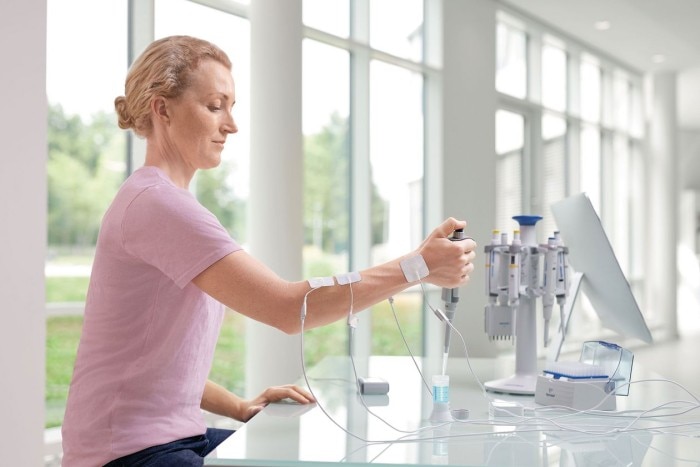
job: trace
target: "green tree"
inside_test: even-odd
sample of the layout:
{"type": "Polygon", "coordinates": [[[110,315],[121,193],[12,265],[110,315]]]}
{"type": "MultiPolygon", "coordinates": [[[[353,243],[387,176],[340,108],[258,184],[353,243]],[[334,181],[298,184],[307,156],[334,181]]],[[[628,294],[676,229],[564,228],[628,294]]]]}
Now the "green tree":
{"type": "Polygon", "coordinates": [[[329,123],[319,133],[307,136],[305,141],[304,194],[305,244],[311,244],[323,251],[334,253],[348,250],[349,202],[349,145],[347,120],[334,113],[329,123]]]}
{"type": "Polygon", "coordinates": [[[95,115],[90,123],[84,123],[79,116],[67,116],[60,105],[50,105],[49,109],[48,130],[48,239],[50,245],[72,246],[81,248],[94,246],[102,216],[122,180],[125,176],[125,141],[124,132],[119,130],[112,116],[103,112],[95,115]]]}
{"type": "Polygon", "coordinates": [[[246,211],[246,204],[244,200],[237,198],[228,180],[233,170],[232,164],[223,160],[218,168],[198,172],[195,183],[195,191],[198,200],[218,218],[221,223],[238,243],[245,243],[246,225],[245,219],[246,211]]]}
{"type": "MultiPolygon", "coordinates": [[[[329,123],[316,134],[305,136],[304,195],[305,243],[312,245],[327,253],[336,253],[342,251],[347,251],[349,239],[350,205],[349,125],[347,119],[335,113],[331,116],[329,123]]],[[[381,199],[375,185],[371,184],[372,209],[371,218],[373,244],[381,243],[383,239],[383,224],[385,216],[385,201],[381,199]]]]}

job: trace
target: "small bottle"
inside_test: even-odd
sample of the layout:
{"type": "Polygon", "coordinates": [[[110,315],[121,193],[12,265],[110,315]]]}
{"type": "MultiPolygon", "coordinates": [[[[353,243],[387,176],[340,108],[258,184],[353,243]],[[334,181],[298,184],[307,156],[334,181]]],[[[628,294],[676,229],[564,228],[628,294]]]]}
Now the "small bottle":
{"type": "Polygon", "coordinates": [[[449,422],[453,421],[449,405],[449,375],[433,375],[432,380],[433,408],[432,413],[430,417],[430,421],[435,422],[449,422]]]}
{"type": "Polygon", "coordinates": [[[432,379],[433,399],[433,403],[449,403],[449,375],[433,375],[432,379]]]}

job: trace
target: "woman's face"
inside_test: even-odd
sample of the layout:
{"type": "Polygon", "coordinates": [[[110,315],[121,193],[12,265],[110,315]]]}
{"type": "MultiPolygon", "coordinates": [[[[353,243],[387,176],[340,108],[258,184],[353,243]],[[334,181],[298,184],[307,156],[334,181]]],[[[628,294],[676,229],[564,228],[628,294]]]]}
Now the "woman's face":
{"type": "Polygon", "coordinates": [[[168,152],[194,170],[211,168],[219,165],[224,144],[228,135],[239,131],[232,116],[232,108],[235,102],[235,92],[233,79],[230,72],[225,66],[214,60],[203,60],[192,74],[190,86],[177,98],[168,100],[168,152]]]}

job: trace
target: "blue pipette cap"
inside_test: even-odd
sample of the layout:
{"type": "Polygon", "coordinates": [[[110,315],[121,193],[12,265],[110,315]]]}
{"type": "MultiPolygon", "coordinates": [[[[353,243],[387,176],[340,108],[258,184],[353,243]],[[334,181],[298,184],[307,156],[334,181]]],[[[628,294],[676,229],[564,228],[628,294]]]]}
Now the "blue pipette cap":
{"type": "Polygon", "coordinates": [[[542,216],[534,215],[519,215],[511,217],[516,221],[522,226],[534,226],[538,221],[542,219],[542,216]]]}

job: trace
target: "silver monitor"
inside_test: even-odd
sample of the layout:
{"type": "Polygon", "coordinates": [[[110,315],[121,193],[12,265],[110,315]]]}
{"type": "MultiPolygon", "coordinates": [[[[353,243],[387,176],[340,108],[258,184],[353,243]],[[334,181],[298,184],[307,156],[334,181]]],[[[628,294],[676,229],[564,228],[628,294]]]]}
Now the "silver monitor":
{"type": "MultiPolygon", "coordinates": [[[[584,274],[581,283],[583,293],[587,296],[603,325],[625,337],[637,338],[647,343],[652,343],[652,336],[613,251],[612,247],[602,226],[600,219],[586,194],[581,193],[552,204],[551,208],[564,243],[569,249],[569,261],[575,272],[584,274]]],[[[572,301],[575,295],[568,298],[572,301]]]]}

